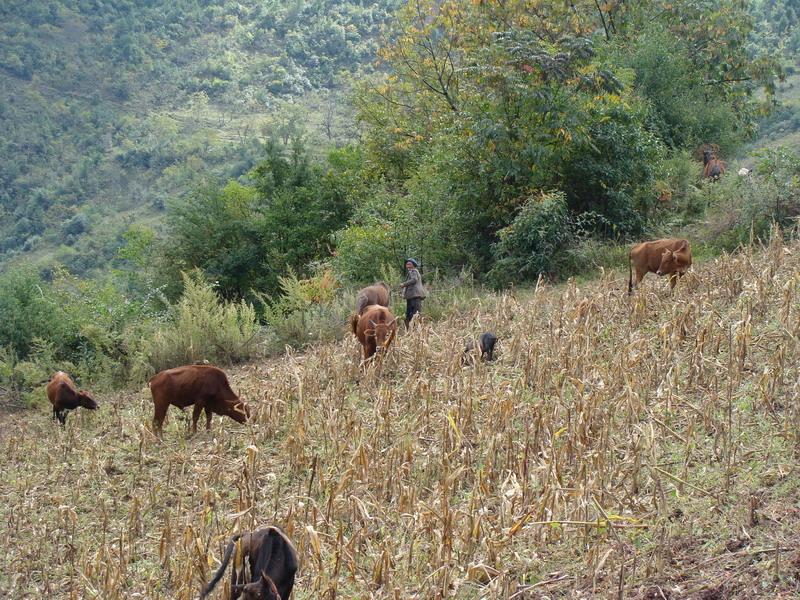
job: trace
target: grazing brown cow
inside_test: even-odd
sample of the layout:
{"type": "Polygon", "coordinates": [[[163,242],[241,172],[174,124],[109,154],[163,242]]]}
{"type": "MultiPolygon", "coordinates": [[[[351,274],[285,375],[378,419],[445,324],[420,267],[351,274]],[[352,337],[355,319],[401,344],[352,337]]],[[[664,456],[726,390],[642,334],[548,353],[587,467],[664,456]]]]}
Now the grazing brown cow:
{"type": "Polygon", "coordinates": [[[70,377],[62,371],[59,371],[54,374],[46,387],[46,393],[49,400],[53,407],[53,418],[58,420],[62,426],[65,425],[66,418],[69,410],[73,410],[79,407],[83,407],[92,410],[98,409],[98,404],[89,393],[83,390],[78,391],[70,377]]]}
{"type": "Polygon", "coordinates": [[[709,179],[716,180],[727,170],[727,164],[723,161],[717,158],[714,150],[706,148],[703,152],[703,157],[704,165],[703,176],[709,179]]]}
{"type": "Polygon", "coordinates": [[[388,307],[390,302],[390,287],[384,282],[377,282],[371,286],[366,287],[360,290],[357,296],[356,303],[356,313],[360,316],[367,306],[378,305],[388,307]]]}
{"type": "Polygon", "coordinates": [[[182,408],[194,404],[192,428],[193,433],[197,433],[197,424],[201,411],[206,410],[206,429],[210,430],[212,413],[228,416],[240,423],[244,423],[250,415],[249,408],[232,390],[224,372],[218,368],[210,365],[188,365],[162,371],[148,381],[153,399],[154,407],[153,429],[160,437],[169,404],[182,408]]]}
{"type": "Polygon", "coordinates": [[[373,305],[367,307],[361,316],[355,314],[351,318],[351,329],[363,346],[364,360],[368,360],[377,353],[381,353],[390,346],[397,332],[397,319],[387,307],[373,305]]]}
{"type": "Polygon", "coordinates": [[[269,526],[255,531],[233,536],[225,551],[221,565],[211,580],[203,589],[200,595],[200,600],[204,600],[222,578],[233,553],[237,541],[242,540],[241,547],[243,557],[240,570],[234,567],[231,579],[231,599],[235,600],[241,596],[246,600],[289,600],[298,566],[297,552],[288,537],[277,527],[269,526]],[[246,579],[246,558],[250,561],[250,583],[243,583],[246,579]]]}
{"type": "Polygon", "coordinates": [[[691,248],[689,242],[684,239],[662,239],[638,244],[631,249],[629,256],[629,284],[628,293],[632,294],[634,287],[639,284],[647,273],[653,272],[660,276],[670,275],[670,288],[674,289],[678,277],[682,277],[692,264],[691,248]],[[635,267],[637,281],[633,282],[632,271],[635,267]]]}

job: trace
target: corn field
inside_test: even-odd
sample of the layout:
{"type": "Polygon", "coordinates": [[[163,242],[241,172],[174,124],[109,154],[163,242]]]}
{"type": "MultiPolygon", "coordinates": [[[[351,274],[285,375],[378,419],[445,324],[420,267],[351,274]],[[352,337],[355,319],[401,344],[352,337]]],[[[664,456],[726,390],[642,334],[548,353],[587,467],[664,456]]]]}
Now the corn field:
{"type": "MultiPolygon", "coordinates": [[[[627,297],[627,273],[604,273],[598,280],[476,298],[472,308],[401,333],[382,364],[361,370],[357,342],[352,338],[229,370],[232,386],[258,413],[246,426],[215,416],[212,431],[186,437],[186,417],[171,407],[161,443],[151,434],[152,402],[147,388],[102,399],[98,412],[74,411],[62,432],[45,409],[3,415],[0,427],[0,596],[12,598],[192,599],[217,568],[225,545],[233,533],[278,524],[296,544],[301,562],[294,599],[507,598],[797,598],[800,594],[800,479],[797,472],[800,426],[798,368],[800,328],[800,244],[778,242],[698,264],[670,294],[666,280],[649,275],[635,295],[627,297]],[[463,366],[464,340],[489,329],[498,335],[496,362],[463,366]]],[[[213,598],[227,598],[227,585],[219,585],[213,598]]]]}

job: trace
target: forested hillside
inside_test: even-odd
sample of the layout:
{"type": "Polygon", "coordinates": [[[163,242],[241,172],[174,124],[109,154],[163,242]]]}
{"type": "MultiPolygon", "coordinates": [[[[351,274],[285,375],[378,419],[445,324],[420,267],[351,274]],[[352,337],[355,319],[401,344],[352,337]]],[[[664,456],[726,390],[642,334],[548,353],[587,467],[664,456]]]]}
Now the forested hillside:
{"type": "Polygon", "coordinates": [[[755,27],[750,36],[749,51],[753,55],[765,52],[773,52],[781,61],[787,77],[778,87],[776,95],[778,102],[774,109],[760,121],[757,139],[752,140],[743,150],[748,155],[764,147],[776,148],[782,146],[790,147],[795,151],[800,151],[800,74],[798,70],[798,59],[800,55],[800,28],[798,23],[800,14],[800,0],[759,0],[751,3],[750,9],[754,18],[755,27]]]}
{"type": "Polygon", "coordinates": [[[380,42],[379,33],[399,1],[395,0],[357,1],[340,0],[211,2],[200,0],[142,1],[46,0],[10,0],[0,3],[0,193],[0,263],[20,251],[40,257],[42,250],[80,275],[106,268],[121,242],[121,235],[131,222],[158,219],[166,201],[213,177],[236,177],[249,170],[261,152],[257,142],[272,134],[287,143],[302,132],[313,145],[330,145],[353,139],[352,114],[346,103],[347,74],[369,68],[380,42]]]}

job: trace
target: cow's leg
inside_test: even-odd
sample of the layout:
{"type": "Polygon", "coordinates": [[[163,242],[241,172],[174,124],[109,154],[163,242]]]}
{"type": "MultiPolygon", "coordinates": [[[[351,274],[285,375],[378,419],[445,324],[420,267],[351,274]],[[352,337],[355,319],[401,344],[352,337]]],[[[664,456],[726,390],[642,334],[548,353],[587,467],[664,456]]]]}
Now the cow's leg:
{"type": "Polygon", "coordinates": [[[169,403],[154,402],[153,433],[160,438],[163,433],[163,424],[165,420],[169,403]]]}
{"type": "Polygon", "coordinates": [[[206,430],[209,431],[211,430],[212,413],[210,409],[207,407],[205,407],[206,423],[206,430]]]}
{"type": "Polygon", "coordinates": [[[199,419],[200,415],[204,408],[202,404],[195,403],[193,410],[192,419],[192,433],[195,434],[197,433],[197,423],[199,419]]]}
{"type": "Polygon", "coordinates": [[[637,265],[636,269],[635,278],[631,290],[631,292],[638,287],[641,282],[648,271],[640,269],[637,265]]]}

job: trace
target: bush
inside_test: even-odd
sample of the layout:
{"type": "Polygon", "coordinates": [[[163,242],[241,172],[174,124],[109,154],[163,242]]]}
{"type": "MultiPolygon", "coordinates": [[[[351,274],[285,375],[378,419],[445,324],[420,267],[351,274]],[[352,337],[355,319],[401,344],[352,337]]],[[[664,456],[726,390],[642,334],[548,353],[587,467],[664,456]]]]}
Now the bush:
{"type": "Polygon", "coordinates": [[[34,359],[21,361],[11,347],[0,347],[0,404],[9,403],[16,405],[35,405],[37,399],[43,399],[43,393],[36,393],[47,380],[50,372],[46,367],[34,359]]]}
{"type": "Polygon", "coordinates": [[[189,274],[183,274],[184,291],[180,299],[168,309],[168,324],[155,332],[150,340],[145,340],[136,374],[143,377],[142,370],[157,372],[164,369],[204,360],[219,364],[228,364],[244,361],[257,355],[257,337],[260,330],[255,309],[247,302],[226,302],[220,299],[213,286],[197,270],[189,274]]]}
{"type": "Polygon", "coordinates": [[[709,183],[703,188],[709,199],[708,217],[703,236],[714,249],[730,251],[741,245],[749,244],[751,240],[769,240],[772,224],[776,223],[785,229],[790,229],[800,215],[800,155],[784,148],[764,151],[752,178],[741,178],[732,173],[726,174],[719,182],[709,183]]]}
{"type": "Polygon", "coordinates": [[[66,329],[64,321],[58,317],[59,304],[54,300],[49,292],[47,283],[31,268],[11,269],[0,276],[0,347],[8,347],[21,359],[25,359],[33,347],[33,339],[64,335],[66,329]]]}
{"type": "Polygon", "coordinates": [[[517,282],[536,279],[539,274],[553,274],[558,272],[564,259],[564,250],[572,236],[572,228],[566,198],[562,191],[544,193],[539,197],[532,197],[527,200],[512,223],[498,232],[499,241],[492,247],[496,260],[489,274],[489,279],[495,286],[502,287],[517,282]]]}
{"type": "Polygon", "coordinates": [[[628,265],[630,244],[616,244],[593,239],[582,239],[573,246],[565,250],[565,255],[562,267],[562,275],[596,275],[600,269],[624,268],[628,265]]]}
{"type": "Polygon", "coordinates": [[[663,191],[668,199],[664,200],[665,207],[676,209],[684,213],[697,215],[697,206],[692,202],[693,198],[692,192],[696,189],[696,184],[700,175],[701,167],[697,161],[693,160],[690,153],[686,150],[673,152],[670,157],[662,161],[657,170],[658,181],[663,185],[662,189],[656,188],[659,192],[663,191]]]}
{"type": "Polygon", "coordinates": [[[399,245],[398,235],[390,223],[370,225],[351,226],[336,233],[336,252],[331,262],[336,275],[341,281],[353,284],[367,284],[379,279],[402,259],[398,251],[399,245]]]}
{"type": "Polygon", "coordinates": [[[275,301],[261,295],[264,317],[268,325],[268,344],[271,351],[278,352],[289,346],[300,348],[311,342],[340,340],[346,331],[346,321],[355,303],[355,292],[349,292],[337,296],[336,292],[339,284],[331,268],[323,268],[315,275],[307,279],[300,279],[292,272],[278,280],[282,293],[275,301]]]}

